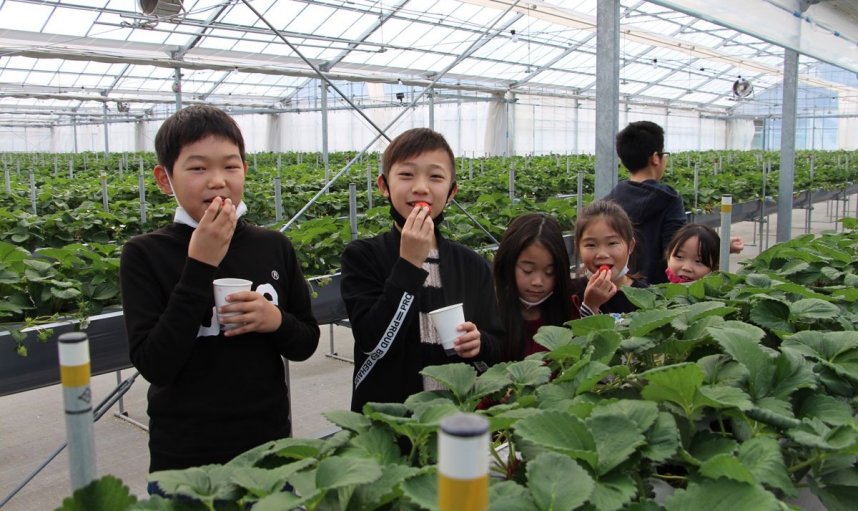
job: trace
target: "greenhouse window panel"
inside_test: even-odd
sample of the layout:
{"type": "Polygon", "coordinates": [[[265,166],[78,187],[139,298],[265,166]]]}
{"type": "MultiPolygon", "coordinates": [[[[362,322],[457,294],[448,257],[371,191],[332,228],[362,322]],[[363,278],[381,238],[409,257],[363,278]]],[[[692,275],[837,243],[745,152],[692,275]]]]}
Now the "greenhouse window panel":
{"type": "Polygon", "coordinates": [[[90,30],[94,22],[99,18],[99,14],[95,12],[75,11],[63,9],[58,9],[50,18],[44,26],[41,32],[48,34],[79,36],[84,36],[90,30]]]}
{"type": "MultiPolygon", "coordinates": [[[[49,6],[34,4],[27,2],[17,2],[13,0],[5,0],[0,6],[0,29],[4,28],[35,32],[41,32],[44,26],[53,12],[53,7],[49,6]]],[[[90,25],[83,25],[86,27],[90,25]]]]}

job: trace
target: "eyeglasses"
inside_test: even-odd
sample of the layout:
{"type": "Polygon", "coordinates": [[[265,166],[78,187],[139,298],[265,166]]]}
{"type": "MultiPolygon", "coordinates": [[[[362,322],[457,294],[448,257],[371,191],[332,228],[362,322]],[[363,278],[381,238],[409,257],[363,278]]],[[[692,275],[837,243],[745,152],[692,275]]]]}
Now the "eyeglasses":
{"type": "Polygon", "coordinates": [[[664,151],[665,152],[660,152],[658,153],[660,157],[663,157],[668,156],[672,153],[668,152],[664,151]]]}

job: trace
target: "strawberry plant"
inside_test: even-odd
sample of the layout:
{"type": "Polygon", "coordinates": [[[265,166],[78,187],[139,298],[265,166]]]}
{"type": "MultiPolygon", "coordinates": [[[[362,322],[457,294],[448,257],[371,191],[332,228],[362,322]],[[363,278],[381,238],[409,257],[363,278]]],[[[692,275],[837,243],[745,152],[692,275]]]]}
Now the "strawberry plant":
{"type": "MultiPolygon", "coordinates": [[[[490,510],[578,509],[591,511],[720,509],[799,510],[792,502],[807,487],[829,511],[853,510],[858,487],[858,426],[855,395],[858,388],[858,312],[852,283],[858,269],[857,232],[804,239],[805,255],[797,264],[788,244],[753,261],[739,274],[714,273],[691,284],[665,284],[646,289],[625,288],[627,296],[641,308],[620,320],[599,315],[569,322],[565,327],[542,327],[534,339],[549,350],[519,361],[496,364],[479,376],[470,365],[454,364],[425,368],[422,373],[443,385],[443,390],[422,391],[400,403],[368,403],[361,413],[334,410],[325,416],[342,430],[325,439],[284,439],[261,445],[225,464],[154,473],[150,477],[167,494],[117,509],[247,509],[258,511],[298,509],[437,509],[437,429],[442,418],[463,410],[487,416],[493,436],[490,510]],[[792,279],[814,279],[809,286],[792,279]]],[[[114,494],[116,481],[106,478],[81,491],[88,497],[114,494]]],[[[65,502],[71,505],[83,497],[77,493],[65,502]]]]}

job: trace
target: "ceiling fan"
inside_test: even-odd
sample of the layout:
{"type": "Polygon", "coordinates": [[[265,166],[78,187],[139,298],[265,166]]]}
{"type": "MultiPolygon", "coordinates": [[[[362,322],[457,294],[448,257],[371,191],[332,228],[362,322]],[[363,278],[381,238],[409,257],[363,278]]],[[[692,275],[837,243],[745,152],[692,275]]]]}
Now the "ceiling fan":
{"type": "Polygon", "coordinates": [[[750,96],[753,92],[753,86],[748,80],[743,78],[740,75],[737,80],[733,83],[732,90],[733,96],[738,99],[742,99],[750,96]]]}
{"type": "Polygon", "coordinates": [[[169,17],[177,15],[182,9],[182,0],[138,0],[139,7],[143,14],[156,16],[159,17],[169,17]]]}

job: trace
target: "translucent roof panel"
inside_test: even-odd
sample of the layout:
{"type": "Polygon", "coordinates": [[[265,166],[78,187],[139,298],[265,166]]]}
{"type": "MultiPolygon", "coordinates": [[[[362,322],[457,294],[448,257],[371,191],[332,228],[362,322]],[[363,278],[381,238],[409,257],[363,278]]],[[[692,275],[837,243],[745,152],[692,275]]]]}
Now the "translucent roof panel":
{"type": "MultiPolygon", "coordinates": [[[[102,102],[129,101],[131,112],[169,111],[175,104],[176,67],[181,69],[179,96],[186,101],[207,101],[256,108],[292,98],[294,108],[318,109],[315,67],[325,70],[337,83],[354,84],[353,90],[365,91],[364,81],[393,85],[401,81],[418,90],[434,79],[438,90],[541,95],[595,98],[597,0],[537,0],[514,3],[504,0],[255,0],[248,5],[240,0],[162,0],[182,3],[182,10],[149,15],[139,12],[137,0],[82,0],[42,3],[32,0],[0,0],[0,109],[38,110],[43,107],[99,113],[102,102]],[[316,91],[301,92],[311,84],[316,91]]],[[[773,43],[666,7],[667,1],[620,0],[619,91],[633,103],[638,94],[644,103],[662,102],[677,107],[710,109],[715,113],[729,113],[736,105],[730,88],[739,75],[752,81],[756,93],[749,102],[783,82],[783,48],[773,43]]],[[[858,97],[858,84],[811,72],[819,62],[802,55],[800,80],[805,87],[827,92],[846,101],[858,97]]],[[[770,8],[783,2],[748,0],[750,6],[770,8]]],[[[837,36],[842,39],[858,33],[851,25],[837,36]]]]}

